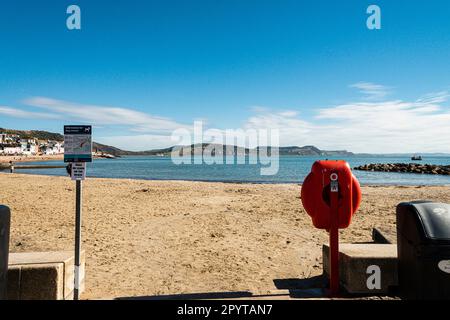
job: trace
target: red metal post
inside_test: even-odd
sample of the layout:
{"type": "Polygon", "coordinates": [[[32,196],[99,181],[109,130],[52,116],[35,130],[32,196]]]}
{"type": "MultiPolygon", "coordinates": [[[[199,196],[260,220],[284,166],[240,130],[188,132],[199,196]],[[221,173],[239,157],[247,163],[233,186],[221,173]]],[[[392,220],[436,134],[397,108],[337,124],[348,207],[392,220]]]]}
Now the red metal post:
{"type": "Polygon", "coordinates": [[[336,173],[331,173],[330,200],[331,207],[330,208],[331,212],[330,239],[329,253],[330,263],[330,293],[331,297],[336,297],[339,292],[339,243],[338,212],[339,207],[338,200],[339,190],[338,181],[338,177],[336,173]]]}

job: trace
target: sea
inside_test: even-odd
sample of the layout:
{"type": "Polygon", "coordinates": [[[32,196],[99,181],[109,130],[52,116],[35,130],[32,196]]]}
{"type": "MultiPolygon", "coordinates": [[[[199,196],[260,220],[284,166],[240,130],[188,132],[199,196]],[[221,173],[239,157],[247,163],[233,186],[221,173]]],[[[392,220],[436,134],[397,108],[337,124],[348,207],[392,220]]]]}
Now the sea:
{"type": "MultiPolygon", "coordinates": [[[[205,181],[242,183],[268,183],[275,184],[296,183],[301,184],[310,171],[314,161],[327,159],[334,160],[346,160],[352,168],[365,164],[376,163],[412,163],[410,157],[402,156],[379,155],[375,156],[361,156],[356,155],[344,157],[290,156],[279,156],[279,171],[274,175],[261,175],[261,168],[269,165],[257,164],[238,164],[216,164],[212,165],[204,163],[200,164],[175,164],[170,157],[144,156],[129,156],[113,159],[96,159],[87,165],[87,178],[119,178],[153,180],[172,180],[205,181]]],[[[371,172],[353,170],[354,174],[362,185],[403,185],[407,186],[426,185],[450,185],[450,176],[431,175],[423,174],[371,172]]],[[[35,174],[61,176],[67,175],[66,169],[34,169],[32,170],[17,170],[21,174],[35,174]]],[[[450,165],[450,156],[429,156],[420,161],[414,161],[414,163],[445,165],[450,165]]],[[[47,165],[63,164],[62,161],[49,161],[45,162],[26,163],[28,164],[47,165]]]]}

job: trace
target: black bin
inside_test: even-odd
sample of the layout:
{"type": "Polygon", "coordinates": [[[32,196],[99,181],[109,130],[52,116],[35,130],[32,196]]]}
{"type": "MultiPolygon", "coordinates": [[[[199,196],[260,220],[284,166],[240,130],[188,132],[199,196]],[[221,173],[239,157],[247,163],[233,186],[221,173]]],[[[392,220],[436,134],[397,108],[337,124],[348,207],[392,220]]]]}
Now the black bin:
{"type": "Polygon", "coordinates": [[[7,283],[8,263],[9,247],[10,225],[10,211],[8,207],[4,206],[0,206],[0,300],[5,300],[7,296],[6,295],[7,283]]]}
{"type": "Polygon", "coordinates": [[[399,269],[399,290],[401,298],[416,300],[430,300],[441,299],[450,300],[450,205],[425,201],[402,203],[397,206],[397,238],[399,269]]]}

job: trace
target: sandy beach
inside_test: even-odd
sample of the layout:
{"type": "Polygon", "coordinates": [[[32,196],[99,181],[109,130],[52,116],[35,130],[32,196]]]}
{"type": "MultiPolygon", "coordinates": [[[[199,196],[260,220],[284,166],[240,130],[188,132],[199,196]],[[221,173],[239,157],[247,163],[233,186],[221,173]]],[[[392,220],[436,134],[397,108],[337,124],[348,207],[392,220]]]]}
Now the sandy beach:
{"type": "Polygon", "coordinates": [[[34,155],[26,156],[28,155],[7,156],[0,156],[0,163],[18,162],[29,162],[42,161],[59,160],[63,160],[63,154],[59,154],[57,155],[34,155]]]}
{"type": "MultiPolygon", "coordinates": [[[[84,185],[83,245],[87,256],[86,269],[86,291],[81,298],[87,299],[150,296],[188,293],[246,291],[263,293],[276,289],[274,280],[311,278],[322,273],[321,245],[327,241],[327,233],[313,228],[310,220],[301,205],[299,185],[266,185],[163,181],[88,179],[84,185]]],[[[12,208],[11,252],[72,250],[74,238],[74,183],[69,178],[25,175],[0,173],[0,203],[12,208]]],[[[342,242],[360,242],[371,241],[371,229],[377,226],[395,226],[395,207],[399,202],[423,199],[450,202],[450,187],[391,187],[363,187],[362,205],[350,228],[341,233],[342,242]]]]}

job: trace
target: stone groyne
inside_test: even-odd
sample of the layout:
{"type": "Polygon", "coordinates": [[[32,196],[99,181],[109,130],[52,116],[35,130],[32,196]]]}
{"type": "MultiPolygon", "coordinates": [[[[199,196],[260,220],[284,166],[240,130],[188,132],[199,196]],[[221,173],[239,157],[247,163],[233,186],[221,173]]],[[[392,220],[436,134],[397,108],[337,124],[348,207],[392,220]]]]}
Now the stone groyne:
{"type": "Polygon", "coordinates": [[[392,164],[368,164],[360,166],[354,168],[354,170],[366,171],[379,172],[386,172],[409,173],[423,174],[442,175],[450,175],[450,165],[433,165],[429,164],[403,163],[396,163],[392,164]]]}

